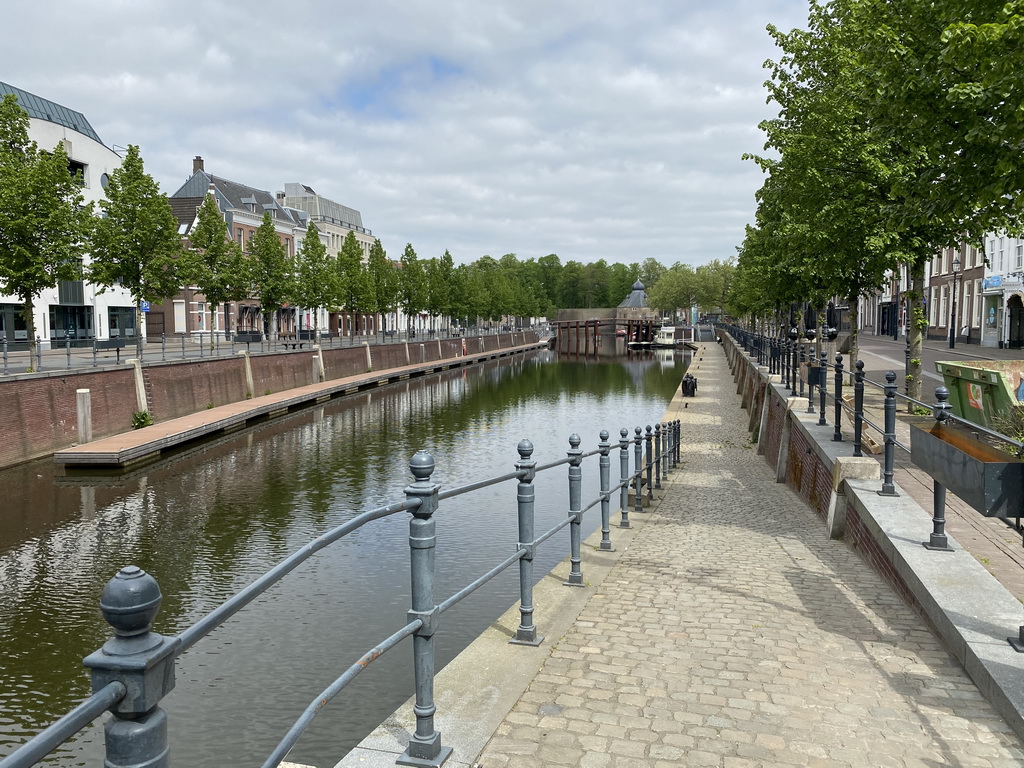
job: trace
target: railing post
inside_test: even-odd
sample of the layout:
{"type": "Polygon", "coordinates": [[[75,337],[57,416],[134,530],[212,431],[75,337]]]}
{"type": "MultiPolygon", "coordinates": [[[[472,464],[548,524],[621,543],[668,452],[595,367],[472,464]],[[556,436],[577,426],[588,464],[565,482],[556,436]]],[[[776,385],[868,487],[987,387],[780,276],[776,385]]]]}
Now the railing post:
{"type": "Polygon", "coordinates": [[[807,384],[807,397],[808,403],[806,413],[811,414],[815,414],[814,393],[817,371],[812,372],[816,361],[814,357],[813,350],[807,349],[807,366],[806,370],[807,384]]]}
{"type": "Polygon", "coordinates": [[[669,446],[672,442],[672,425],[668,422],[662,425],[662,475],[668,483],[669,477],[669,471],[672,467],[672,463],[669,459],[669,446]]]}
{"type": "Polygon", "coordinates": [[[524,439],[518,445],[519,460],[515,465],[517,470],[525,473],[520,477],[517,489],[518,529],[519,542],[518,548],[526,552],[519,562],[520,590],[520,607],[521,621],[512,644],[536,646],[544,640],[537,636],[536,627],[533,622],[533,560],[535,552],[534,518],[535,512],[535,488],[534,484],[536,461],[531,459],[534,447],[531,441],[524,439]]]}
{"type": "Polygon", "coordinates": [[[635,501],[634,512],[642,512],[643,459],[642,434],[642,427],[636,426],[634,432],[634,472],[635,494],[635,501]]]}
{"type": "Polygon", "coordinates": [[[790,390],[792,395],[796,396],[798,392],[797,382],[799,365],[798,364],[799,346],[795,339],[792,343],[791,357],[790,376],[790,390]]]}
{"type": "Polygon", "coordinates": [[[890,370],[885,374],[886,382],[884,389],[885,394],[884,411],[884,459],[883,482],[879,495],[886,496],[898,496],[893,483],[894,467],[896,406],[895,398],[897,392],[896,373],[890,370]]]}
{"type": "Polygon", "coordinates": [[[659,421],[654,427],[654,453],[655,487],[660,490],[661,488],[661,471],[662,467],[661,452],[662,443],[661,424],[659,421]]]}
{"type": "Polygon", "coordinates": [[[165,768],[169,767],[168,720],[166,712],[159,706],[161,699],[174,688],[175,661],[180,641],[178,637],[164,637],[150,630],[163,598],[156,580],[136,565],[122,568],[106,585],[100,599],[101,613],[114,630],[114,637],[84,659],[84,665],[92,670],[92,691],[98,692],[113,682],[121,683],[126,691],[124,697],[110,709],[112,716],[105,724],[105,765],[109,768],[130,768],[134,766],[165,768]]]}
{"type": "Polygon", "coordinates": [[[608,430],[601,430],[600,435],[599,451],[600,449],[599,473],[601,500],[601,524],[602,535],[599,549],[603,551],[614,551],[610,539],[610,453],[611,447],[608,430]]]}
{"type": "Polygon", "coordinates": [[[166,362],[166,334],[161,332],[161,360],[166,362]]]}
{"type": "Polygon", "coordinates": [[[854,451],[853,455],[856,457],[862,457],[862,445],[861,441],[863,426],[864,377],[864,361],[858,360],[855,365],[856,370],[854,384],[854,440],[853,445],[854,451]]]}
{"type": "Polygon", "coordinates": [[[841,430],[841,420],[843,409],[843,355],[837,354],[835,360],[835,387],[834,432],[832,440],[836,442],[842,442],[843,438],[841,430]]]}
{"type": "Polygon", "coordinates": [[[69,369],[71,369],[71,348],[70,337],[66,330],[65,335],[66,366],[69,369]]]}
{"type": "MultiPolygon", "coordinates": [[[[952,552],[953,548],[949,546],[947,537],[944,530],[945,520],[944,514],[946,497],[946,487],[937,480],[933,480],[933,528],[928,541],[923,543],[928,550],[952,552]]],[[[937,402],[933,407],[933,412],[936,422],[943,423],[947,418],[952,406],[948,403],[949,393],[947,387],[941,386],[935,390],[937,402]]]]}
{"type": "Polygon", "coordinates": [[[2,347],[3,369],[3,375],[7,376],[9,372],[8,367],[8,343],[6,335],[2,336],[4,337],[0,337],[2,340],[2,347]]]}
{"type": "Polygon", "coordinates": [[[675,447],[674,445],[675,457],[674,461],[677,466],[681,461],[681,420],[678,419],[674,421],[675,427],[675,447]]]}
{"type": "Polygon", "coordinates": [[[37,360],[36,371],[42,371],[42,360],[41,339],[37,334],[36,339],[36,354],[37,360]]]}
{"type": "Polygon", "coordinates": [[[827,355],[824,350],[821,355],[818,374],[819,396],[819,417],[818,426],[827,426],[826,415],[827,387],[827,355]]]}
{"type": "Polygon", "coordinates": [[[423,623],[413,636],[415,687],[415,703],[413,710],[416,717],[416,728],[405,751],[397,760],[397,764],[419,766],[440,766],[451,754],[453,748],[441,746],[440,733],[434,728],[434,715],[436,711],[433,694],[435,666],[433,636],[437,628],[439,616],[433,595],[436,539],[433,515],[437,508],[439,486],[430,480],[436,464],[428,452],[419,451],[411,458],[409,466],[415,481],[404,490],[408,499],[420,499],[420,505],[411,511],[409,538],[412,606],[408,615],[410,622],[419,618],[423,623]]]}
{"type": "Polygon", "coordinates": [[[802,374],[803,365],[806,359],[806,344],[799,344],[799,352],[797,369],[795,373],[799,387],[798,396],[803,397],[805,393],[805,383],[802,374]]]}
{"type": "Polygon", "coordinates": [[[790,352],[788,340],[781,340],[782,369],[783,381],[784,386],[788,391],[792,391],[790,384],[790,352]]]}
{"type": "Polygon", "coordinates": [[[570,572],[564,585],[584,587],[580,566],[581,562],[582,482],[582,451],[579,447],[582,441],[579,435],[574,433],[569,437],[570,449],[567,453],[570,460],[568,473],[569,485],[569,515],[572,519],[570,526],[570,572]]]}
{"type": "Polygon", "coordinates": [[[94,338],[92,345],[92,349],[93,367],[98,367],[98,340],[94,338]]]}
{"type": "Polygon", "coordinates": [[[653,434],[651,425],[647,425],[645,437],[646,449],[646,464],[645,462],[648,501],[653,501],[653,491],[652,442],[653,434]]]}
{"type": "Polygon", "coordinates": [[[620,510],[621,518],[619,528],[631,528],[628,516],[629,496],[629,446],[630,442],[627,429],[623,427],[620,431],[620,438],[619,442],[620,452],[620,480],[621,484],[620,493],[620,510]]]}

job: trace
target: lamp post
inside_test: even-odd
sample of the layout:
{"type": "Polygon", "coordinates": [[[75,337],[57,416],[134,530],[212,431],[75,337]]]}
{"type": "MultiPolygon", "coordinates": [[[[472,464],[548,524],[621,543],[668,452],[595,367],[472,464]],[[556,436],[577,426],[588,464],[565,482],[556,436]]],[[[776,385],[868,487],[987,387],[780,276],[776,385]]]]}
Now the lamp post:
{"type": "Polygon", "coordinates": [[[952,284],[952,295],[951,310],[949,328],[949,348],[954,350],[955,346],[956,323],[957,283],[957,279],[961,264],[959,257],[954,257],[952,264],[953,281],[952,284]]]}

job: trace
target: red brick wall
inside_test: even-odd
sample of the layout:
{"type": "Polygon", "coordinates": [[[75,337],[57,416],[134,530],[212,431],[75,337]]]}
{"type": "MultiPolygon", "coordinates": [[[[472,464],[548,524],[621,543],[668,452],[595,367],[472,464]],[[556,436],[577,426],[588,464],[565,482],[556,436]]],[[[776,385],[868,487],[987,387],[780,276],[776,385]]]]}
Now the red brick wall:
{"type": "Polygon", "coordinates": [[[846,524],[844,537],[863,558],[870,565],[890,584],[906,603],[923,615],[924,611],[905,582],[893,566],[867,528],[853,504],[848,504],[846,512],[846,524]]]}
{"type": "Polygon", "coordinates": [[[832,466],[826,466],[817,453],[811,449],[803,432],[795,426],[791,430],[786,482],[822,519],[826,516],[832,488],[832,466]]]}
{"type": "Polygon", "coordinates": [[[187,369],[187,375],[183,375],[183,368],[180,364],[166,363],[144,366],[143,371],[151,415],[155,421],[173,419],[203,410],[211,405],[218,406],[246,399],[246,384],[244,362],[240,356],[192,363],[187,369]]]}
{"type": "MultiPolygon", "coordinates": [[[[131,429],[132,414],[137,408],[133,369],[124,369],[69,372],[62,375],[40,375],[0,379],[0,423],[4,423],[4,440],[0,442],[0,466],[9,466],[49,454],[78,443],[76,389],[90,389],[94,440],[131,429]]],[[[247,396],[243,359],[239,357],[184,363],[147,363],[142,367],[151,413],[155,421],[163,421],[243,399],[247,396]]],[[[251,356],[255,397],[313,383],[312,351],[251,356]]],[[[366,373],[366,350],[362,347],[323,350],[326,378],[330,380],[366,373]]],[[[371,346],[373,369],[379,371],[406,365],[404,344],[371,346]]],[[[440,340],[441,354],[447,358],[462,353],[462,338],[440,340]]],[[[511,334],[484,337],[487,351],[510,346],[511,334]]],[[[439,360],[437,340],[423,341],[426,362],[439,360]]],[[[413,365],[421,361],[419,341],[409,346],[413,365]]],[[[467,353],[477,352],[479,342],[475,338],[467,339],[467,353]]],[[[524,337],[518,333],[515,341],[522,343],[524,337]]],[[[529,334],[529,341],[537,341],[536,334],[529,334]]]]}
{"type": "Polygon", "coordinates": [[[99,438],[131,429],[131,419],[136,407],[133,371],[127,368],[114,371],[100,371],[54,376],[43,375],[7,380],[0,383],[0,417],[4,426],[4,440],[0,441],[0,466],[13,465],[77,443],[77,389],[90,389],[93,418],[93,438],[99,438]]]}
{"type": "Polygon", "coordinates": [[[292,353],[283,354],[255,355],[250,358],[255,392],[253,392],[254,398],[269,393],[274,393],[308,385],[313,383],[313,372],[312,353],[292,353]]]}
{"type": "Polygon", "coordinates": [[[782,432],[785,416],[785,403],[774,395],[774,391],[769,397],[767,423],[766,421],[765,458],[769,465],[774,468],[778,466],[782,432]]]}

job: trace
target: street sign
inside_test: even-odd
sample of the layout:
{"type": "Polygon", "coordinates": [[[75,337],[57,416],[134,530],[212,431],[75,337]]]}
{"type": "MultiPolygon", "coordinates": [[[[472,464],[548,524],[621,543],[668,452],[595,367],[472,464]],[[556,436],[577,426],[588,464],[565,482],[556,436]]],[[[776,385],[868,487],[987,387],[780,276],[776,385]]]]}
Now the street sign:
{"type": "Polygon", "coordinates": [[[140,308],[142,312],[150,312],[150,302],[146,301],[140,301],[140,308]]]}

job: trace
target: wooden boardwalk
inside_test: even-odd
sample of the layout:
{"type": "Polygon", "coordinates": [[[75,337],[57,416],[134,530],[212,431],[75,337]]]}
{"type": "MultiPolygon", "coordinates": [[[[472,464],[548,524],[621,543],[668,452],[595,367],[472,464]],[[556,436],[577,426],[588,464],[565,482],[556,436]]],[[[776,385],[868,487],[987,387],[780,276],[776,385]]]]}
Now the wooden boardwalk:
{"type": "Polygon", "coordinates": [[[242,428],[251,423],[277,417],[313,404],[398,381],[545,347],[545,341],[520,346],[365,373],[305,386],[224,405],[75,446],[53,453],[54,462],[68,469],[109,470],[126,468],[158,459],[162,454],[199,440],[207,439],[242,428]]]}

